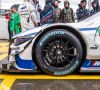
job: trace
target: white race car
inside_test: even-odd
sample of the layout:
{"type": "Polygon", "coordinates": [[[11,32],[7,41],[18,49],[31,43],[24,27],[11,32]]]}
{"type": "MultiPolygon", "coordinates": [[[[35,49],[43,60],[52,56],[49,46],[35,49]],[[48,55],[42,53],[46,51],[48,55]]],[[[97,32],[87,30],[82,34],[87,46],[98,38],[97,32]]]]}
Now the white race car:
{"type": "Polygon", "coordinates": [[[17,35],[12,38],[9,49],[9,63],[5,64],[2,64],[2,66],[3,70],[13,72],[29,72],[35,72],[42,71],[51,75],[64,75],[71,74],[77,70],[81,72],[100,72],[100,38],[99,34],[100,30],[99,24],[100,26],[100,12],[97,13],[89,17],[88,18],[77,23],[71,23],[67,24],[59,23],[49,25],[45,25],[40,27],[34,28],[23,33],[17,35]]]}

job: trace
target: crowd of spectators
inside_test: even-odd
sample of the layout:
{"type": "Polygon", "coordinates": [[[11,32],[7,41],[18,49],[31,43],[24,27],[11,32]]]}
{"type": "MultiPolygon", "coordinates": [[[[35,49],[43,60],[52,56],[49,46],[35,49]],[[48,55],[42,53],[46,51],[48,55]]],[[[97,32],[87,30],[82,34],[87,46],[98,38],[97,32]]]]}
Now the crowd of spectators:
{"type": "MultiPolygon", "coordinates": [[[[60,0],[46,0],[45,4],[44,9],[41,9],[41,7],[40,3],[36,0],[32,0],[29,4],[28,6],[29,14],[27,18],[26,16],[26,21],[24,20],[23,24],[25,22],[27,23],[23,25],[26,25],[26,29],[29,26],[30,18],[32,22],[34,27],[40,26],[46,24],[61,23],[74,23],[75,21],[75,14],[76,14],[78,22],[79,21],[84,18],[95,13],[99,11],[99,4],[98,0],[94,0],[91,4],[92,9],[90,10],[89,10],[85,7],[87,7],[87,1],[85,0],[81,0],[79,4],[77,5],[79,6],[75,13],[72,8],[71,7],[70,2],[67,0],[64,1],[64,7],[62,10],[59,6],[60,1],[61,2],[60,0]]],[[[9,23],[8,22],[9,26],[8,24],[10,35],[9,33],[10,39],[13,35],[13,33],[16,34],[21,32],[22,31],[21,29],[22,25],[21,27],[21,21],[23,21],[19,13],[18,12],[18,7],[19,6],[15,5],[11,7],[11,11],[9,23]]],[[[23,18],[25,19],[25,17],[23,18]]]]}

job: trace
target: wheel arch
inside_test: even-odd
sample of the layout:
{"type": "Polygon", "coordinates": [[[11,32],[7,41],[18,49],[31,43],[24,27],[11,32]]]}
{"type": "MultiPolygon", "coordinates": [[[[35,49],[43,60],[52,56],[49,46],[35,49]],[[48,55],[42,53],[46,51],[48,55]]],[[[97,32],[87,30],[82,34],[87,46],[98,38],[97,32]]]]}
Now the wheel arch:
{"type": "MultiPolygon", "coordinates": [[[[83,55],[82,60],[85,60],[86,59],[87,51],[87,46],[85,41],[81,33],[76,29],[71,26],[67,25],[53,25],[49,26],[46,26],[48,27],[44,28],[42,32],[40,33],[39,34],[35,41],[33,45],[32,55],[32,59],[33,57],[35,61],[36,60],[35,57],[35,50],[37,42],[38,42],[42,35],[43,35],[47,32],[54,29],[64,29],[72,33],[78,38],[81,43],[83,50],[83,55]]],[[[37,65],[36,61],[35,62],[37,65]]]]}

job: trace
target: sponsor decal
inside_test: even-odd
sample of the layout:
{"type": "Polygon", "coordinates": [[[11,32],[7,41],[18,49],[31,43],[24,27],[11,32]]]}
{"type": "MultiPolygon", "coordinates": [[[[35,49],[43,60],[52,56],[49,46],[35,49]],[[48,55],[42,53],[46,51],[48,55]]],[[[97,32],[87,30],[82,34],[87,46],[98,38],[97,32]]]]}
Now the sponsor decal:
{"type": "Polygon", "coordinates": [[[22,7],[20,8],[23,9],[27,8],[28,7],[24,6],[22,7]]]}
{"type": "Polygon", "coordinates": [[[97,33],[98,33],[100,37],[100,24],[96,29],[95,35],[94,38],[94,42],[96,39],[97,33]]]}
{"type": "Polygon", "coordinates": [[[100,25],[99,25],[96,30],[100,36],[100,25]]]}
{"type": "Polygon", "coordinates": [[[82,65],[82,68],[91,68],[100,67],[100,60],[85,60],[82,65]]]}
{"type": "Polygon", "coordinates": [[[96,62],[92,63],[92,66],[96,66],[94,67],[99,66],[100,68],[100,61],[94,61],[96,62]]]}

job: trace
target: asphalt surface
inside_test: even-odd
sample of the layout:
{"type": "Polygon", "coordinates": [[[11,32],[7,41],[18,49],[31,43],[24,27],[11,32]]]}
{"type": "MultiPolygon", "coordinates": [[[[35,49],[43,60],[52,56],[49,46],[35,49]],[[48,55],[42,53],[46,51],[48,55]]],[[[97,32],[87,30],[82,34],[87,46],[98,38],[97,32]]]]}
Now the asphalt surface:
{"type": "MultiPolygon", "coordinates": [[[[85,89],[90,90],[100,90],[100,75],[72,75],[60,77],[55,77],[47,75],[31,74],[32,75],[28,74],[13,74],[7,73],[3,73],[1,74],[0,75],[0,90],[87,90],[85,89]],[[95,80],[92,80],[93,79],[95,80]]],[[[7,59],[8,48],[9,42],[5,41],[0,41],[0,63],[6,63],[8,62],[7,59]]]]}
{"type": "Polygon", "coordinates": [[[23,87],[23,90],[100,90],[100,81],[96,80],[91,81],[89,80],[84,81],[86,80],[19,80],[15,81],[15,82],[12,88],[10,89],[13,90],[22,90],[23,87]]]}

